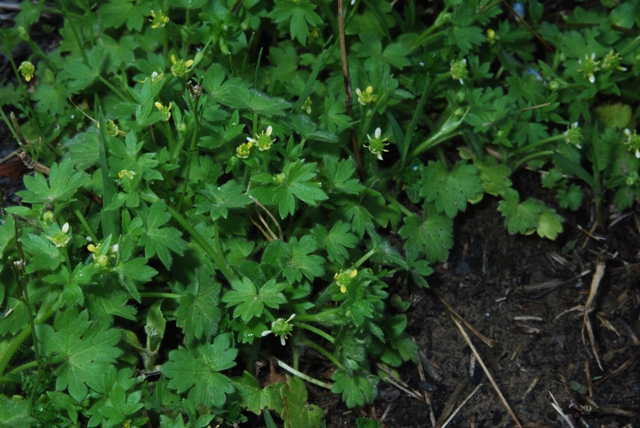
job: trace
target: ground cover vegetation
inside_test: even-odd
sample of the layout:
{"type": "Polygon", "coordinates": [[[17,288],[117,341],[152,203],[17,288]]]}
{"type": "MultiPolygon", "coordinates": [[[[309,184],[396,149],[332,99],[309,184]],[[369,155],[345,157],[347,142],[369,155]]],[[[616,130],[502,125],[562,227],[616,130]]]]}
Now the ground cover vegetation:
{"type": "MultiPolygon", "coordinates": [[[[409,287],[427,287],[433,264],[446,261],[454,242],[455,216],[484,198],[497,198],[508,233],[533,234],[552,241],[564,230],[562,213],[539,200],[522,198],[509,177],[522,167],[537,171],[562,210],[593,209],[598,227],[607,228],[606,205],[628,210],[640,195],[640,137],[636,132],[640,55],[640,1],[604,1],[566,12],[560,21],[548,20],[541,2],[457,1],[434,2],[370,0],[341,1],[277,0],[119,0],[22,3],[13,28],[1,29],[2,47],[16,76],[1,87],[2,117],[21,146],[20,157],[36,172],[25,176],[20,206],[4,207],[0,229],[0,305],[0,423],[4,426],[232,426],[260,414],[266,426],[321,427],[324,411],[307,400],[306,381],[338,393],[349,408],[370,404],[388,370],[418,359],[418,348],[405,331],[409,302],[387,291],[391,278],[409,287]],[[298,359],[311,349],[333,367],[325,379],[312,378],[301,370],[298,359]],[[287,377],[259,376],[255,363],[265,358],[288,373],[287,377]],[[57,47],[47,52],[30,36],[35,27],[56,37],[57,47]],[[28,46],[27,58],[15,58],[16,46],[28,46]]],[[[361,417],[359,427],[378,427],[378,422],[361,417]]]]}

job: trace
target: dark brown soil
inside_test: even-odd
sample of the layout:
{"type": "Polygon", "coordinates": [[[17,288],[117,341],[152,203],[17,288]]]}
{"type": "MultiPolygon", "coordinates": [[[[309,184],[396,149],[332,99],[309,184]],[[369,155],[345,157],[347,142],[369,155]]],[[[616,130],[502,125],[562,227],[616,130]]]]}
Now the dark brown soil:
{"type": "Polygon", "coordinates": [[[640,265],[638,261],[640,243],[638,211],[633,212],[610,228],[604,240],[595,241],[577,227],[589,230],[592,223],[588,212],[566,219],[564,233],[554,242],[534,236],[509,235],[497,210],[497,200],[489,197],[455,220],[455,246],[447,262],[439,266],[429,280],[432,290],[410,287],[406,293],[413,305],[408,312],[410,334],[443,379],[436,380],[428,376],[423,380],[416,365],[407,364],[400,369],[400,378],[410,389],[426,396],[431,404],[412,398],[395,387],[384,383],[379,386],[380,398],[368,408],[348,413],[341,404],[327,410],[327,427],[353,427],[357,416],[377,417],[387,427],[431,427],[430,412],[438,419],[457,387],[461,388],[454,409],[480,384],[479,390],[447,425],[453,427],[512,427],[516,425],[478,362],[472,371],[472,352],[437,296],[445,301],[478,331],[498,342],[498,348],[490,348],[465,328],[486,367],[521,424],[526,427],[567,426],[553,408],[551,394],[575,426],[608,427],[638,426],[640,422],[640,265]],[[588,335],[583,342],[583,312],[599,256],[605,263],[605,271],[589,315],[595,338],[595,347],[602,364],[602,371],[593,355],[588,335]],[[517,321],[516,317],[539,317],[517,321]],[[526,393],[536,379],[535,388],[526,393]],[[592,394],[588,390],[590,377],[592,394]]]}

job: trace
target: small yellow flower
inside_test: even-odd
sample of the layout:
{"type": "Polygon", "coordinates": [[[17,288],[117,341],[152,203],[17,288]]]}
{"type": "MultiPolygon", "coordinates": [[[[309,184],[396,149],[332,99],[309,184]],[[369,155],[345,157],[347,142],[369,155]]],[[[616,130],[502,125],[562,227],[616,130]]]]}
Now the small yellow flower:
{"type": "Polygon", "coordinates": [[[347,285],[351,282],[351,280],[357,276],[358,272],[355,268],[352,270],[348,269],[346,270],[342,270],[334,275],[334,279],[335,279],[340,288],[341,293],[346,293],[347,289],[347,285]]]}
{"type": "Polygon", "coordinates": [[[640,136],[637,134],[635,129],[632,133],[629,129],[625,129],[623,133],[627,136],[627,140],[624,144],[629,145],[629,151],[635,151],[636,158],[640,158],[640,136]]]}
{"type": "Polygon", "coordinates": [[[192,65],[194,64],[194,60],[182,60],[184,59],[177,60],[175,55],[172,53],[171,58],[173,65],[171,69],[172,74],[177,77],[181,77],[191,70],[192,65]]]}
{"type": "Polygon", "coordinates": [[[153,71],[151,75],[151,84],[154,85],[164,79],[164,73],[159,73],[155,71],[153,71]]]}
{"type": "Polygon", "coordinates": [[[92,253],[92,257],[95,265],[101,268],[107,267],[110,258],[115,258],[119,248],[118,244],[114,244],[107,249],[103,249],[103,244],[99,243],[98,245],[90,244],[87,246],[87,250],[92,253]]]}
{"type": "Polygon", "coordinates": [[[384,147],[390,143],[387,143],[388,138],[381,139],[381,128],[377,127],[375,131],[373,139],[367,133],[367,138],[369,139],[369,143],[367,146],[365,143],[365,147],[369,149],[370,152],[377,156],[378,160],[383,160],[382,156],[383,152],[389,152],[384,147]]]}
{"type": "Polygon", "coordinates": [[[242,144],[236,148],[236,156],[241,159],[246,159],[248,158],[250,154],[250,150],[253,145],[254,144],[250,141],[242,144]]]}
{"type": "Polygon", "coordinates": [[[579,126],[578,122],[574,122],[567,130],[564,134],[566,143],[575,145],[578,149],[582,149],[581,142],[583,138],[581,129],[579,126]]]}
{"type": "Polygon", "coordinates": [[[171,115],[170,111],[172,106],[172,102],[170,102],[166,107],[161,103],[156,101],[155,105],[159,112],[163,114],[164,116],[163,121],[167,121],[170,119],[171,115]]]}
{"type": "Polygon", "coordinates": [[[26,61],[22,62],[18,69],[18,70],[26,81],[28,82],[33,78],[35,71],[35,66],[29,61],[26,61]]]}
{"type": "Polygon", "coordinates": [[[118,175],[120,179],[124,179],[125,177],[131,181],[136,174],[136,172],[135,171],[125,170],[121,170],[118,175]]]}
{"type": "Polygon", "coordinates": [[[596,70],[597,71],[601,69],[597,65],[601,62],[595,60],[596,54],[592,52],[591,57],[585,54],[585,61],[579,60],[580,67],[575,71],[581,72],[586,79],[587,77],[590,83],[595,83],[596,80],[595,75],[596,70]]]}
{"type": "Polygon", "coordinates": [[[356,93],[358,97],[358,102],[362,105],[364,106],[370,103],[375,103],[378,99],[377,95],[373,94],[373,90],[372,86],[368,86],[363,93],[359,88],[356,89],[356,93]]]}
{"type": "Polygon", "coordinates": [[[612,50],[603,58],[602,63],[603,69],[607,70],[611,69],[615,69],[622,72],[627,71],[627,68],[620,65],[620,61],[621,59],[619,54],[612,50]]]}
{"type": "Polygon", "coordinates": [[[152,18],[148,20],[152,23],[151,27],[154,29],[159,28],[163,28],[170,20],[168,16],[162,11],[158,12],[158,14],[155,13],[154,10],[151,10],[151,16],[152,18]]]}
{"type": "Polygon", "coordinates": [[[54,243],[56,247],[60,248],[66,246],[70,240],[71,236],[68,232],[70,231],[70,227],[68,223],[65,223],[60,230],[55,231],[52,235],[46,237],[50,240],[50,241],[54,243]]]}
{"type": "Polygon", "coordinates": [[[293,329],[293,325],[289,323],[295,318],[296,314],[292,314],[287,320],[280,318],[276,319],[272,324],[271,330],[262,331],[261,336],[264,337],[269,334],[273,334],[280,337],[281,345],[284,346],[286,345],[286,340],[293,329]]]}
{"type": "Polygon", "coordinates": [[[463,59],[456,61],[452,61],[451,65],[450,70],[451,75],[454,80],[458,80],[464,86],[464,80],[468,78],[467,60],[463,58],[463,59]]]}
{"type": "Polygon", "coordinates": [[[307,114],[311,114],[312,110],[312,99],[311,101],[310,97],[307,97],[302,106],[302,110],[306,111],[307,114]]]}
{"type": "Polygon", "coordinates": [[[247,137],[248,142],[257,146],[260,151],[268,151],[276,140],[270,138],[272,133],[272,126],[268,126],[266,132],[264,131],[260,134],[255,134],[255,138],[247,137]]]}
{"type": "Polygon", "coordinates": [[[47,210],[43,213],[42,219],[43,223],[48,226],[52,224],[54,222],[55,218],[53,211],[47,210]]]}

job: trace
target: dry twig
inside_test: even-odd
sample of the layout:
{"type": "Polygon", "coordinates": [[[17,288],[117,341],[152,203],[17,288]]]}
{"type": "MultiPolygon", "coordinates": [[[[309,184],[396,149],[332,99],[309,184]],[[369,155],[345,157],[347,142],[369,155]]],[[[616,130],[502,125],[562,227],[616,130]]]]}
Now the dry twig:
{"type": "Polygon", "coordinates": [[[588,315],[600,283],[604,275],[605,269],[605,263],[603,260],[599,260],[596,266],[596,270],[593,277],[589,294],[585,307],[583,317],[583,322],[582,337],[583,343],[586,347],[584,332],[586,328],[591,344],[592,351],[601,370],[603,369],[600,359],[595,346],[595,340],[591,324],[588,315]]]}
{"type": "Polygon", "coordinates": [[[565,415],[560,407],[552,393],[549,390],[549,393],[553,401],[552,406],[555,409],[568,425],[569,427],[574,428],[575,428],[575,426],[571,420],[572,419],[569,419],[567,415],[565,415]]]}
{"type": "Polygon", "coordinates": [[[486,374],[497,393],[504,405],[507,410],[518,427],[523,428],[519,421],[515,414],[507,402],[497,385],[491,374],[487,368],[467,334],[462,327],[462,326],[455,317],[451,316],[451,318],[457,327],[460,331],[464,339],[467,343],[486,374]]]}
{"type": "Polygon", "coordinates": [[[445,428],[448,424],[456,415],[459,411],[469,400],[469,399],[473,397],[483,384],[479,384],[471,393],[456,409],[442,426],[441,428],[445,428]]]}

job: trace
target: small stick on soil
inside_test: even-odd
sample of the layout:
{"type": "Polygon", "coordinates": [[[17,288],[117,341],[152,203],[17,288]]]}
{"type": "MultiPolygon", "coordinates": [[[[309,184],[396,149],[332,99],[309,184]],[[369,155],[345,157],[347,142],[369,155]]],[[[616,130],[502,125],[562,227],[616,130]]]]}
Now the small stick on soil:
{"type": "Polygon", "coordinates": [[[622,317],[621,317],[617,319],[619,323],[620,323],[627,334],[632,341],[635,346],[640,346],[640,342],[631,328],[622,317]]]}
{"type": "Polygon", "coordinates": [[[533,380],[525,392],[522,397],[523,402],[527,396],[531,393],[536,386],[539,381],[541,377],[541,375],[537,375],[533,380]]]}
{"type": "Polygon", "coordinates": [[[537,321],[544,322],[544,318],[536,316],[514,316],[513,320],[516,321],[537,321]]]}
{"type": "Polygon", "coordinates": [[[443,378],[442,376],[429,360],[427,358],[425,354],[421,351],[419,351],[419,354],[420,360],[426,370],[427,374],[433,379],[437,382],[442,382],[443,378]]]}
{"type": "Polygon", "coordinates": [[[445,404],[443,411],[435,425],[435,428],[442,428],[442,426],[447,420],[466,385],[466,382],[461,382],[450,396],[445,404]]]}
{"type": "Polygon", "coordinates": [[[610,322],[605,318],[606,314],[600,313],[600,312],[596,314],[596,316],[600,321],[608,330],[613,331],[618,337],[622,336],[620,334],[610,322]]]}
{"type": "Polygon", "coordinates": [[[442,426],[441,428],[445,428],[448,424],[456,415],[463,406],[468,402],[470,398],[472,398],[475,394],[483,385],[484,384],[479,384],[472,392],[456,409],[442,426]]]}
{"type": "Polygon", "coordinates": [[[586,361],[585,362],[585,372],[587,380],[588,392],[588,394],[589,398],[593,399],[593,387],[592,380],[590,372],[590,365],[588,360],[586,361]]]}
{"type": "Polygon", "coordinates": [[[629,367],[640,353],[640,351],[638,351],[628,360],[624,363],[617,369],[612,372],[603,378],[594,383],[594,386],[598,386],[606,381],[607,381],[617,376],[629,367]]]}
{"type": "Polygon", "coordinates": [[[417,365],[420,379],[422,382],[426,381],[426,379],[423,368],[421,359],[419,359],[417,365]]]}
{"type": "Polygon", "coordinates": [[[467,334],[462,327],[462,326],[455,317],[451,316],[451,318],[459,330],[478,361],[489,379],[505,407],[518,427],[523,428],[515,414],[507,402],[497,385],[491,374],[487,368],[467,334]]]}
{"type": "Polygon", "coordinates": [[[549,393],[553,401],[552,406],[560,415],[562,417],[569,427],[574,428],[575,428],[575,425],[573,425],[572,421],[563,413],[555,398],[551,392],[549,390],[549,393]]]}
{"type": "Polygon", "coordinates": [[[410,396],[420,401],[426,401],[425,398],[415,391],[408,390],[408,384],[407,384],[393,375],[393,373],[386,367],[379,363],[375,365],[381,370],[389,376],[383,380],[387,382],[406,393],[410,396]]]}
{"type": "Polygon", "coordinates": [[[454,315],[481,340],[491,348],[498,349],[499,345],[497,341],[486,336],[481,333],[476,329],[461,316],[442,298],[438,294],[431,290],[446,308],[450,313],[454,315]]]}
{"type": "Polygon", "coordinates": [[[382,422],[386,419],[387,415],[391,409],[393,404],[394,403],[390,403],[386,408],[383,414],[380,419],[380,422],[382,422]]]}
{"type": "Polygon", "coordinates": [[[424,397],[421,396],[415,392],[408,389],[404,387],[394,380],[389,376],[389,377],[385,378],[384,381],[391,384],[392,385],[404,392],[413,398],[419,401],[425,401],[424,397]]]}
{"type": "Polygon", "coordinates": [[[599,286],[605,271],[605,263],[602,259],[597,262],[596,269],[592,281],[590,291],[585,308],[583,318],[582,341],[586,348],[586,343],[584,333],[585,328],[586,328],[591,344],[592,351],[601,370],[603,370],[602,365],[595,346],[595,340],[591,324],[588,315],[599,286]]]}

